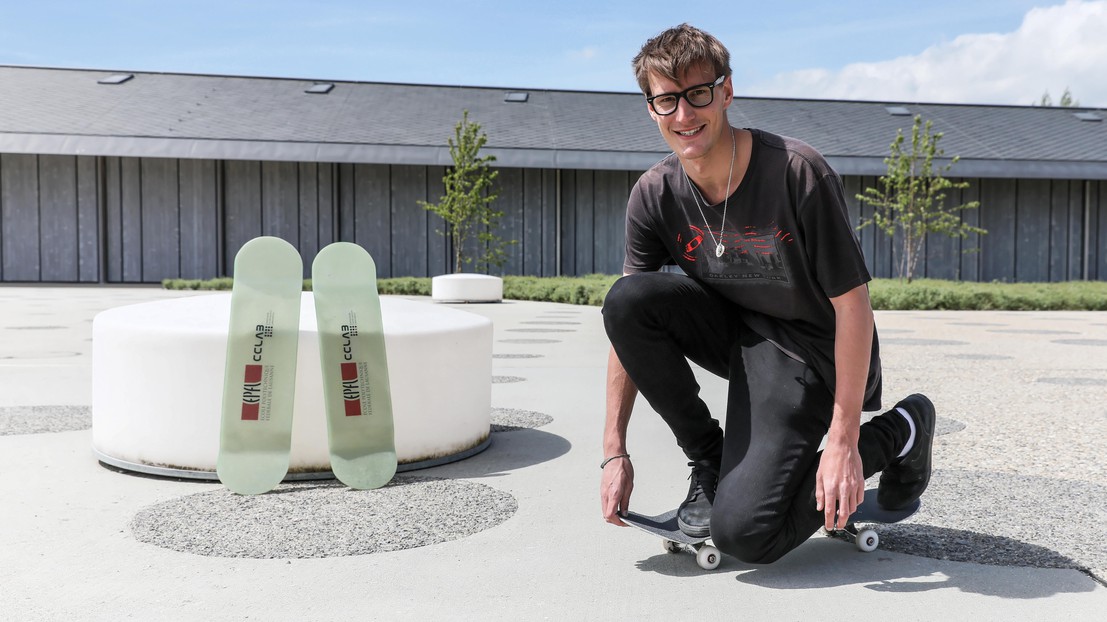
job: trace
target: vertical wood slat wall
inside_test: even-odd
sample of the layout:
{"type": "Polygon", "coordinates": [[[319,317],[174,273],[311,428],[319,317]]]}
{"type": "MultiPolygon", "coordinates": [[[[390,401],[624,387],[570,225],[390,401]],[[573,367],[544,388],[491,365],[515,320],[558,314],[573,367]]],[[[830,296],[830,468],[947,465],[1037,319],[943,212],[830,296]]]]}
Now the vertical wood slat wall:
{"type": "MultiPolygon", "coordinates": [[[[234,254],[247,240],[260,235],[277,235],[299,247],[307,276],[316,252],[331,241],[344,240],[361,244],[375,257],[380,277],[429,276],[445,273],[453,260],[449,244],[438,232],[444,229],[441,219],[419,206],[418,201],[437,201],[443,191],[441,166],[308,163],[0,154],[0,282],[155,283],[167,278],[208,278],[232,274],[234,254]]],[[[950,197],[951,202],[981,201],[981,209],[964,212],[966,220],[990,232],[963,240],[931,235],[918,276],[969,281],[1026,281],[1107,280],[1107,181],[980,179],[950,197]]],[[[491,273],[543,276],[622,272],[625,201],[640,172],[500,168],[497,208],[505,212],[497,233],[517,242],[507,248],[507,263],[491,273]]],[[[858,233],[870,269],[875,277],[895,277],[900,248],[888,237],[869,226],[858,233]]],[[[871,209],[854,197],[877,178],[848,176],[843,179],[853,221],[871,216],[871,209]]]]}

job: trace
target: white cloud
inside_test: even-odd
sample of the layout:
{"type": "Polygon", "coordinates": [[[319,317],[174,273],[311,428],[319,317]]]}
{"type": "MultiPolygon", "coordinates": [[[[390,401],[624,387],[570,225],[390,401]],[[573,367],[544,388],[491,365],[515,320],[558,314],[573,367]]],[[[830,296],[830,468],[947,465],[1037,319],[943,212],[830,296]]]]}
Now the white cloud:
{"type": "Polygon", "coordinates": [[[1030,9],[1017,30],[1009,33],[967,34],[950,41],[934,45],[919,54],[879,62],[850,64],[839,70],[811,69],[780,74],[767,82],[739,90],[741,94],[750,95],[832,99],[966,103],[1028,104],[1036,102],[1047,89],[1056,104],[1066,87],[1083,106],[1107,106],[1107,1],[1068,0],[1064,5],[1030,9]]]}
{"type": "Polygon", "coordinates": [[[570,50],[568,53],[569,58],[578,61],[590,61],[596,58],[599,54],[599,49],[594,46],[587,46],[578,50],[570,50]]]}

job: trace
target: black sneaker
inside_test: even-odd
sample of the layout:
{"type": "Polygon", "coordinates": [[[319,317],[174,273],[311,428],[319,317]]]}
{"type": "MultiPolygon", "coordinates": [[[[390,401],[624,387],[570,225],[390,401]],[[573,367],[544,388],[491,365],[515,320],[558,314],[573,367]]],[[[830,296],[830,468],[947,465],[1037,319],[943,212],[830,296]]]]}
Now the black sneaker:
{"type": "Polygon", "coordinates": [[[685,534],[692,537],[708,537],[710,533],[710,522],[712,506],[715,496],[718,477],[718,463],[707,460],[689,462],[692,471],[690,477],[691,482],[687,497],[678,509],[677,516],[678,527],[685,534]]]}
{"type": "Polygon", "coordinates": [[[880,506],[889,510],[905,508],[918,500],[928,485],[932,468],[932,450],[936,418],[934,406],[929,399],[920,394],[914,394],[899,402],[895,407],[902,407],[913,419],[916,429],[914,445],[907,455],[892,462],[882,473],[880,477],[877,500],[880,506]]]}

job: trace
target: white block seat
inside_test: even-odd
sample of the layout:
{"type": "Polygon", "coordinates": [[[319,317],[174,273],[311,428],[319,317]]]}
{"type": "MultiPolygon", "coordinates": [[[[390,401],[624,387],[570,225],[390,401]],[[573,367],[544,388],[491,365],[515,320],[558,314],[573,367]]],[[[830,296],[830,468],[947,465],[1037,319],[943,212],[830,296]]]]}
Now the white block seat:
{"type": "Polygon", "coordinates": [[[503,296],[503,282],[500,277],[478,274],[461,273],[437,276],[432,278],[432,300],[439,302],[502,302],[503,296]]]}
{"type": "MultiPolygon", "coordinates": [[[[204,295],[124,306],[99,313],[93,322],[93,450],[100,461],[118,468],[157,475],[214,480],[219,447],[222,396],[230,306],[230,293],[204,295]]],[[[492,323],[485,317],[438,305],[385,296],[381,300],[395,427],[396,451],[401,471],[438,465],[472,456],[488,447],[491,409],[492,323]]],[[[289,480],[331,477],[313,294],[304,292],[302,299],[289,480]]]]}

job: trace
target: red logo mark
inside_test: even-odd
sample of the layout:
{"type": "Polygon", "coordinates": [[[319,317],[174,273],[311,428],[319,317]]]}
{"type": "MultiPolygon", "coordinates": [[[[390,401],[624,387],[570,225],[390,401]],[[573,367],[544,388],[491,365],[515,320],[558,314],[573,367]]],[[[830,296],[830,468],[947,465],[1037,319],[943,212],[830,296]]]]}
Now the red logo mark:
{"type": "Polygon", "coordinates": [[[359,376],[357,363],[353,362],[341,363],[341,376],[343,388],[344,408],[346,416],[362,416],[361,405],[360,392],[358,388],[358,382],[359,376]]]}
{"type": "Polygon", "coordinates": [[[246,365],[245,369],[242,400],[241,420],[259,420],[259,416],[261,396],[261,385],[263,373],[263,366],[259,365],[246,365]]]}

